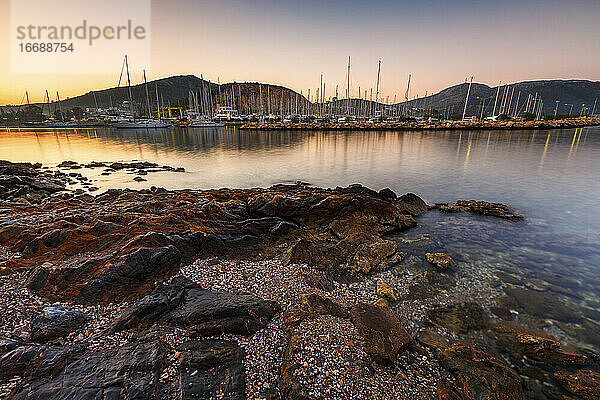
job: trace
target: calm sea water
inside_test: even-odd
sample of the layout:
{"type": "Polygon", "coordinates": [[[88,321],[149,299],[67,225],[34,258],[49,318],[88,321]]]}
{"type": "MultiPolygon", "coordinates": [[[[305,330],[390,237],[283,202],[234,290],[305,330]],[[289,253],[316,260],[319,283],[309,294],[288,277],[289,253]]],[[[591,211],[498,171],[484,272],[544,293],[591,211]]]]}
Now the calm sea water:
{"type": "Polygon", "coordinates": [[[553,230],[593,233],[600,233],[600,128],[585,128],[577,130],[494,132],[473,131],[453,132],[254,132],[231,129],[176,129],[161,131],[80,130],[76,131],[0,131],[0,158],[15,161],[33,161],[53,165],[65,160],[88,161],[146,160],[186,168],[186,174],[164,173],[149,174],[148,182],[136,183],[124,172],[100,177],[100,170],[82,172],[96,177],[94,185],[101,188],[118,187],[140,188],[155,185],[172,189],[185,188],[255,187],[302,180],[318,186],[331,187],[359,183],[374,189],[388,187],[400,194],[411,191],[423,197],[428,203],[453,201],[459,199],[481,199],[506,203],[527,216],[530,221],[550,224],[553,230]]]}

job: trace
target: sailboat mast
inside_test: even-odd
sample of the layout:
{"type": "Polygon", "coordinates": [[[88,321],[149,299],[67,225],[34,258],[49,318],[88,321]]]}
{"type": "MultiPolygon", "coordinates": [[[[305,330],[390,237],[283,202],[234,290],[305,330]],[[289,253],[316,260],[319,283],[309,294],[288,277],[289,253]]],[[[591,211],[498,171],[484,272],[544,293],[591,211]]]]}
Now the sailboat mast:
{"type": "Polygon", "coordinates": [[[161,109],[159,101],[159,97],[157,81],[155,84],[155,92],[157,104],[157,113],[158,119],[160,122],[161,118],[161,113],[160,109],[161,109]]]}
{"type": "Polygon", "coordinates": [[[346,113],[349,117],[350,113],[350,80],[351,60],[351,56],[348,57],[347,76],[347,111],[346,113]]]}
{"type": "Polygon", "coordinates": [[[150,118],[152,117],[151,112],[151,107],[149,97],[149,95],[147,82],[146,73],[144,69],[143,72],[144,84],[145,88],[146,98],[148,110],[148,117],[150,118]]]}
{"type": "Polygon", "coordinates": [[[473,78],[471,76],[465,101],[465,104],[463,112],[462,120],[464,121],[466,114],[467,109],[468,101],[470,94],[473,78]]]}
{"type": "Polygon", "coordinates": [[[406,108],[409,104],[410,88],[411,78],[411,74],[409,74],[407,88],[405,95],[405,106],[406,108]]]}
{"type": "Polygon", "coordinates": [[[129,56],[125,55],[125,60],[127,75],[127,80],[129,99],[130,105],[130,109],[132,114],[133,122],[135,122],[135,113],[131,88],[130,76],[128,62],[128,57],[129,56]]]}
{"type": "Polygon", "coordinates": [[[498,86],[493,109],[492,116],[495,116],[497,104],[501,83],[501,81],[500,81],[498,86]]]}
{"type": "Polygon", "coordinates": [[[376,112],[378,108],[379,94],[380,75],[381,64],[381,60],[379,60],[378,65],[377,79],[376,86],[376,93],[375,102],[376,112]]]}
{"type": "Polygon", "coordinates": [[[57,101],[59,109],[59,111],[61,115],[61,122],[64,122],[64,116],[62,110],[61,104],[60,101],[59,93],[57,90],[57,101]]]}

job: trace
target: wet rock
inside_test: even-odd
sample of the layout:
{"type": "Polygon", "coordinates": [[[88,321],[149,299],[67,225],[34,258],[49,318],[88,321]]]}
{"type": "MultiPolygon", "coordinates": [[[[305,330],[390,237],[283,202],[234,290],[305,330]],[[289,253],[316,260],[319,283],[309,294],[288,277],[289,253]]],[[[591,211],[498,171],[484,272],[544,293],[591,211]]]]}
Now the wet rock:
{"type": "Polygon", "coordinates": [[[401,351],[408,349],[413,343],[412,338],[398,319],[389,308],[380,307],[373,305],[363,303],[359,303],[351,308],[350,313],[352,321],[365,341],[365,350],[376,362],[385,363],[393,362],[401,351]]]}
{"type": "Polygon", "coordinates": [[[138,176],[137,176],[132,179],[137,182],[141,182],[148,181],[145,178],[138,176]]]}
{"type": "Polygon", "coordinates": [[[522,215],[517,214],[510,212],[509,206],[499,203],[492,203],[483,201],[465,200],[459,200],[453,205],[440,205],[438,207],[441,212],[466,212],[466,211],[477,214],[497,217],[510,220],[519,220],[524,219],[522,215]]]}
{"type": "Polygon", "coordinates": [[[576,322],[581,320],[581,317],[576,310],[567,305],[563,302],[559,301],[556,297],[548,293],[526,289],[513,287],[509,287],[504,289],[507,295],[511,297],[520,307],[528,313],[541,318],[550,318],[565,322],[576,322]]]}
{"type": "Polygon", "coordinates": [[[126,329],[150,327],[154,324],[184,328],[205,336],[227,333],[246,335],[251,334],[265,327],[268,322],[280,309],[279,304],[273,301],[267,301],[250,294],[238,292],[219,292],[203,289],[198,285],[184,278],[173,278],[173,283],[160,288],[155,294],[145,297],[124,311],[113,324],[110,331],[115,332],[126,329]]]}
{"type": "Polygon", "coordinates": [[[443,271],[448,269],[456,264],[454,260],[448,255],[444,253],[425,253],[426,259],[430,264],[435,265],[439,269],[443,271]]]}
{"type": "Polygon", "coordinates": [[[577,396],[582,399],[587,400],[596,400],[600,398],[600,374],[591,370],[579,370],[575,372],[563,371],[556,372],[554,375],[555,379],[560,383],[563,388],[572,394],[577,396]]]}
{"type": "Polygon", "coordinates": [[[64,174],[59,174],[55,175],[46,171],[41,170],[41,164],[21,163],[12,163],[4,160],[0,160],[0,200],[7,200],[26,205],[30,203],[24,197],[29,196],[36,204],[42,199],[50,197],[54,193],[65,191],[67,182],[69,178],[64,174]]]}
{"type": "Polygon", "coordinates": [[[398,198],[398,203],[400,204],[400,208],[402,212],[410,214],[414,216],[418,216],[423,214],[428,211],[428,207],[426,203],[418,196],[412,193],[408,193],[398,198]]]}
{"type": "Polygon", "coordinates": [[[467,333],[474,330],[486,329],[489,325],[489,320],[487,315],[483,309],[479,304],[472,302],[462,302],[464,303],[451,304],[447,306],[434,308],[428,311],[426,316],[436,324],[447,328],[457,333],[467,333]]]}
{"type": "Polygon", "coordinates": [[[390,302],[396,302],[397,300],[393,288],[389,285],[380,281],[376,281],[376,290],[375,292],[377,296],[390,302]]]}
{"type": "Polygon", "coordinates": [[[498,335],[500,339],[510,350],[527,356],[538,361],[549,364],[572,365],[586,365],[588,361],[587,357],[564,348],[561,345],[558,341],[543,332],[530,329],[514,324],[498,324],[491,327],[498,335]]]}
{"type": "Polygon", "coordinates": [[[468,399],[477,400],[497,399],[510,400],[520,400],[525,399],[522,382],[518,374],[498,359],[471,343],[455,343],[436,349],[436,354],[443,366],[457,378],[458,385],[457,390],[468,399]]]}
{"type": "Polygon", "coordinates": [[[32,322],[31,327],[31,339],[37,342],[43,342],[66,336],[76,330],[86,322],[87,318],[81,311],[75,310],[68,310],[60,306],[47,306],[42,311],[32,322]]]}
{"type": "Polygon", "coordinates": [[[384,188],[378,192],[379,196],[385,199],[389,200],[393,200],[397,199],[397,196],[395,192],[388,188],[384,188]]]}

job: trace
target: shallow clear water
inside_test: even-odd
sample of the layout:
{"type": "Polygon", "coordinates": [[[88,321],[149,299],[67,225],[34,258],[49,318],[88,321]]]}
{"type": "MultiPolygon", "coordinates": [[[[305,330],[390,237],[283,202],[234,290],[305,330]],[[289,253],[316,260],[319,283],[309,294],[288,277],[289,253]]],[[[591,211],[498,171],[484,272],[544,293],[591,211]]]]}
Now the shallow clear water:
{"type": "MultiPolygon", "coordinates": [[[[68,131],[0,131],[0,159],[35,162],[53,165],[65,160],[84,162],[94,161],[144,160],[185,168],[186,173],[158,172],[147,175],[148,182],[133,182],[133,175],[121,171],[108,176],[100,176],[101,169],[77,171],[98,180],[93,183],[100,188],[119,187],[143,188],[153,185],[172,189],[268,186],[277,183],[301,180],[317,186],[331,187],[359,183],[377,190],[387,186],[399,194],[414,192],[430,203],[470,199],[504,202],[527,218],[522,222],[432,212],[420,218],[420,227],[408,235],[432,233],[436,249],[447,251],[463,264],[519,276],[523,287],[550,293],[570,305],[600,310],[600,128],[541,131],[385,132],[266,132],[242,131],[231,129],[209,129],[149,131],[86,130],[68,131]]],[[[588,326],[590,330],[581,333],[571,332],[581,344],[600,346],[600,333],[590,337],[590,332],[600,329],[593,317],[575,326],[588,326]]]]}

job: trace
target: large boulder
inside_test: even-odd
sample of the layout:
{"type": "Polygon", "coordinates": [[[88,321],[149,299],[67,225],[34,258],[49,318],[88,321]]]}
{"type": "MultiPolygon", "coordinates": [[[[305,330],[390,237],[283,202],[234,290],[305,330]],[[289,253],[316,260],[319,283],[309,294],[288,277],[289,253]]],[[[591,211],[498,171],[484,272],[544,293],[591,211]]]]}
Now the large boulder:
{"type": "Polygon", "coordinates": [[[111,326],[111,332],[117,332],[124,329],[138,329],[150,327],[154,324],[184,328],[195,332],[201,335],[216,335],[224,333],[243,334],[251,334],[265,327],[272,317],[281,309],[277,302],[265,300],[247,293],[237,292],[209,291],[183,277],[175,277],[171,283],[160,288],[153,294],[146,296],[123,311],[111,326]]]}
{"type": "Polygon", "coordinates": [[[21,253],[22,257],[9,260],[2,268],[11,271],[31,270],[49,262],[53,267],[38,269],[31,277],[28,287],[50,300],[92,304],[138,300],[153,289],[154,282],[169,279],[181,266],[198,258],[226,256],[230,258],[244,258],[256,256],[284,257],[286,263],[306,263],[319,269],[331,277],[352,275],[358,277],[393,266],[405,257],[397,243],[384,237],[389,234],[404,231],[416,225],[414,217],[425,210],[424,202],[414,195],[407,195],[398,199],[387,191],[379,193],[359,185],[353,185],[347,188],[323,189],[298,185],[278,185],[265,189],[191,191],[168,191],[155,188],[138,191],[112,189],[94,197],[58,198],[34,208],[29,208],[16,225],[9,229],[7,220],[0,219],[0,238],[6,246],[21,253]],[[56,209],[68,210],[67,215],[56,218],[56,209]],[[79,260],[83,253],[94,255],[82,264],[79,260]]]}
{"type": "Polygon", "coordinates": [[[426,203],[418,196],[412,193],[408,193],[398,198],[398,201],[401,211],[410,214],[414,216],[418,216],[423,214],[428,211],[428,207],[426,203]]]}
{"type": "Polygon", "coordinates": [[[365,341],[365,351],[376,361],[382,363],[388,363],[394,361],[401,351],[408,349],[413,343],[412,337],[406,330],[398,319],[389,308],[365,303],[359,303],[351,308],[350,313],[352,321],[365,341]]]}

